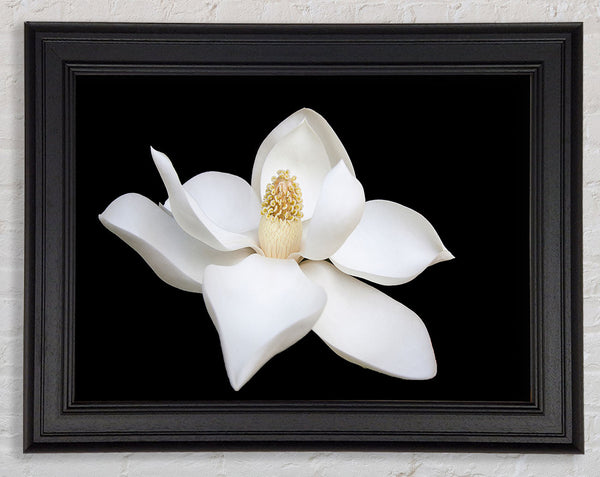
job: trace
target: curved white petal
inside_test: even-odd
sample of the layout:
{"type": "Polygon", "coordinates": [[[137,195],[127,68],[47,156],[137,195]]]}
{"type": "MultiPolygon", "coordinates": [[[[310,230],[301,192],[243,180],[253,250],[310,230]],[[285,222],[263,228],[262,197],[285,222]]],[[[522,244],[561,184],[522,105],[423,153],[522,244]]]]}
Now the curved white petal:
{"type": "MultiPolygon", "coordinates": [[[[183,183],[183,187],[209,219],[220,227],[228,231],[239,233],[247,233],[258,228],[260,220],[261,207],[257,195],[246,181],[235,175],[221,172],[209,171],[200,174],[183,183]]],[[[170,199],[163,205],[170,211],[170,199]]]]}
{"type": "Polygon", "coordinates": [[[186,291],[201,292],[204,270],[209,264],[233,265],[248,256],[252,251],[246,249],[229,252],[219,252],[202,243],[183,231],[172,217],[158,206],[145,197],[131,192],[115,199],[99,217],[102,224],[138,252],[160,278],[170,285],[186,291]]]}
{"type": "Polygon", "coordinates": [[[365,202],[363,187],[357,179],[351,175],[343,161],[340,161],[328,174],[324,181],[312,219],[305,224],[300,255],[313,260],[323,260],[332,255],[344,242],[360,221],[364,210],[365,202]]]}
{"type": "Polygon", "coordinates": [[[204,298],[208,311],[219,334],[226,368],[232,387],[237,391],[273,356],[289,347],[308,333],[317,320],[327,298],[323,289],[309,280],[302,272],[295,261],[269,258],[254,254],[236,265],[229,267],[211,265],[206,268],[204,276],[204,298]]]}
{"type": "Polygon", "coordinates": [[[408,282],[429,266],[440,261],[452,259],[452,255],[446,250],[433,226],[421,215],[413,210],[391,201],[376,200],[366,202],[364,213],[360,222],[356,228],[344,243],[331,257],[331,261],[343,272],[384,285],[396,285],[408,282]]]}
{"type": "MultiPolygon", "coordinates": [[[[169,158],[163,153],[151,148],[151,153],[156,166],[165,185],[169,196],[169,207],[175,219],[182,229],[197,239],[218,250],[229,251],[249,247],[260,250],[257,243],[252,234],[237,233],[224,229],[213,221],[196,202],[188,191],[183,187],[175,170],[169,158]]],[[[218,201],[221,197],[216,197],[212,200],[218,201]]],[[[214,209],[215,205],[210,207],[214,209]]]]}
{"type": "Polygon", "coordinates": [[[327,303],[313,330],[340,356],[358,365],[389,375],[405,379],[430,379],[436,375],[437,369],[434,352],[428,332],[423,322],[413,311],[374,288],[356,279],[344,274],[327,262],[318,262],[308,261],[301,264],[302,271],[312,280],[323,287],[327,294],[327,303]]]}
{"type": "Polygon", "coordinates": [[[303,194],[304,204],[303,210],[305,219],[309,219],[312,215],[322,183],[328,171],[342,159],[353,176],[354,169],[347,153],[340,140],[324,118],[311,109],[304,108],[294,113],[277,126],[265,139],[258,150],[253,167],[251,184],[258,195],[261,199],[268,184],[279,169],[289,169],[292,174],[296,176],[303,194]]]}

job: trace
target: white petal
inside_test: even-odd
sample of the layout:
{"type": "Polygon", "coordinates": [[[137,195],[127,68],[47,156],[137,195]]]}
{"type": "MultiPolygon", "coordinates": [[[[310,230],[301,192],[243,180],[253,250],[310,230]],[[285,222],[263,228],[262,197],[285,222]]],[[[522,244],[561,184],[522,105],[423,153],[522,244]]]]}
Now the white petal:
{"type": "Polygon", "coordinates": [[[273,356],[289,347],[308,333],[317,320],[327,298],[323,289],[312,282],[303,274],[295,261],[268,258],[256,254],[231,267],[212,266],[206,267],[204,279],[204,298],[208,311],[219,334],[226,368],[232,387],[237,391],[273,356]]]}
{"type": "Polygon", "coordinates": [[[296,176],[303,194],[304,206],[303,212],[305,219],[309,219],[312,215],[321,186],[327,172],[341,160],[345,162],[351,174],[354,175],[353,166],[340,140],[324,118],[314,111],[304,108],[291,115],[276,127],[265,139],[259,148],[255,160],[252,173],[252,186],[261,199],[268,184],[279,169],[289,169],[292,174],[296,176]]]}
{"type": "Polygon", "coordinates": [[[340,356],[358,365],[392,376],[407,379],[429,379],[435,376],[437,367],[433,350],[428,332],[423,322],[413,311],[374,288],[356,279],[344,274],[327,262],[318,262],[306,261],[301,264],[302,271],[312,280],[323,287],[327,294],[327,304],[313,330],[340,356]]]}
{"type": "MultiPolygon", "coordinates": [[[[214,222],[196,202],[188,191],[184,189],[174,168],[168,157],[164,154],[151,148],[151,153],[157,168],[166,187],[169,197],[169,207],[175,219],[182,229],[192,236],[218,250],[227,251],[250,247],[258,251],[259,247],[252,234],[244,234],[226,230],[214,222]]],[[[225,191],[224,194],[207,199],[216,202],[226,197],[225,191]]],[[[218,209],[218,206],[204,203],[211,210],[218,209]]]]}
{"type": "Polygon", "coordinates": [[[181,229],[173,218],[150,200],[138,194],[130,193],[115,199],[99,217],[103,225],[137,251],[161,279],[174,287],[193,292],[202,292],[202,284],[205,267],[213,263],[224,265],[234,265],[252,253],[247,249],[230,252],[219,252],[196,240],[181,229]]]}
{"type": "Polygon", "coordinates": [[[411,209],[390,201],[376,200],[366,202],[364,213],[359,224],[343,245],[331,256],[331,261],[343,272],[384,285],[396,285],[408,282],[432,264],[453,258],[451,254],[446,250],[433,226],[420,214],[411,209]]]}
{"type": "Polygon", "coordinates": [[[312,219],[305,223],[302,246],[300,255],[313,260],[323,260],[332,255],[344,242],[360,221],[364,210],[365,202],[363,187],[357,179],[351,175],[344,163],[340,161],[328,174],[324,182],[312,219]]]}
{"type": "MultiPolygon", "coordinates": [[[[183,184],[184,188],[210,220],[220,227],[231,232],[244,233],[257,229],[260,221],[261,206],[257,195],[248,183],[240,177],[226,173],[211,171],[197,175],[183,184]]],[[[170,210],[170,200],[165,201],[165,207],[170,210]]]]}

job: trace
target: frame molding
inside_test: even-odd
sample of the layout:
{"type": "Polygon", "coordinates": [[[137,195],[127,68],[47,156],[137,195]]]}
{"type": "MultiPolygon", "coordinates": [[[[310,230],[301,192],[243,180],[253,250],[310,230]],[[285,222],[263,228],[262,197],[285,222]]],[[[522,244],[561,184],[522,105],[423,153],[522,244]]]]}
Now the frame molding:
{"type": "Polygon", "coordinates": [[[581,199],[582,125],[582,24],[410,25],[244,25],[27,23],[25,28],[26,86],[26,153],[24,411],[24,451],[191,449],[385,449],[389,450],[583,452],[583,366],[581,199]],[[123,74],[186,75],[200,72],[230,74],[284,73],[289,74],[331,73],[348,74],[526,74],[531,78],[532,112],[530,229],[531,309],[531,402],[472,402],[338,401],[215,403],[79,403],[74,400],[74,314],[75,186],[74,118],[76,78],[81,75],[123,74]]]}

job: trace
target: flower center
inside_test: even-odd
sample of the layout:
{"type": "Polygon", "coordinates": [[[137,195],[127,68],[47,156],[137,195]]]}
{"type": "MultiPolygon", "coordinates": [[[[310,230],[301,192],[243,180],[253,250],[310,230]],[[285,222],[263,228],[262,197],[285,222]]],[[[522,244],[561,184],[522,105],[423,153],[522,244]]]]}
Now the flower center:
{"type": "Polygon", "coordinates": [[[267,185],[261,212],[261,219],[259,227],[259,242],[264,253],[268,257],[285,259],[292,253],[299,251],[302,237],[302,228],[301,219],[303,215],[302,210],[302,194],[299,186],[296,181],[296,177],[291,175],[289,170],[278,170],[276,176],[272,176],[272,182],[267,185]]]}

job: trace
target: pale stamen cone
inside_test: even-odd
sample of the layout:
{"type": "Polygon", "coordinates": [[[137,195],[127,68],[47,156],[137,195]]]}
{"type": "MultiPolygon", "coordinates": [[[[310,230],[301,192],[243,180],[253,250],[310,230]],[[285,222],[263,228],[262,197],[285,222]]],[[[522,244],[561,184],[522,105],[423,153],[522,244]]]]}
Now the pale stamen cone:
{"type": "Polygon", "coordinates": [[[291,254],[300,251],[302,232],[302,194],[295,176],[291,176],[289,170],[279,170],[276,176],[272,177],[272,182],[267,186],[261,212],[262,217],[259,226],[259,240],[261,248],[267,257],[285,259],[291,254]]]}

